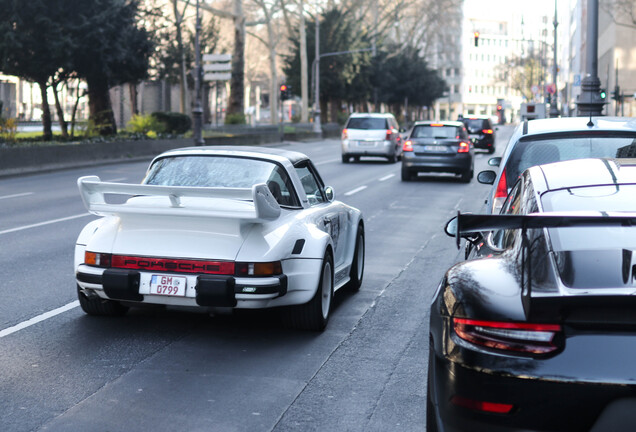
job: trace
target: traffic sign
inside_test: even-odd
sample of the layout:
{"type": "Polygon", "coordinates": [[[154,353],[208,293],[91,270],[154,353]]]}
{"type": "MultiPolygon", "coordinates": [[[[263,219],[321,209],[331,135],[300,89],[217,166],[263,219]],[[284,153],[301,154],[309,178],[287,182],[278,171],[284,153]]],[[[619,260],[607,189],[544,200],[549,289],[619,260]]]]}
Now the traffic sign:
{"type": "Polygon", "coordinates": [[[231,79],[231,74],[232,66],[231,61],[233,57],[229,54],[203,54],[203,61],[207,63],[202,65],[205,72],[203,79],[206,81],[226,81],[231,79]]]}

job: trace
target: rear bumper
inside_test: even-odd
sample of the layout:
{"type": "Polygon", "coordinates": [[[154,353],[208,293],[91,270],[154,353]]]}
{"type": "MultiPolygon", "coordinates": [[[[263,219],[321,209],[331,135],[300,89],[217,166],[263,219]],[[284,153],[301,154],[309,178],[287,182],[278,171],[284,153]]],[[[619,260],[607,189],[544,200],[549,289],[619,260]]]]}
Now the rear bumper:
{"type": "Polygon", "coordinates": [[[492,135],[471,135],[470,138],[473,139],[474,147],[480,149],[488,149],[493,147],[494,145],[494,136],[492,135]]]}
{"type": "Polygon", "coordinates": [[[433,155],[417,155],[412,152],[404,152],[402,159],[402,169],[413,173],[418,172],[450,172],[458,174],[471,170],[473,165],[473,157],[472,153],[458,153],[450,155],[439,156],[433,155]]]}
{"type": "Polygon", "coordinates": [[[376,156],[389,157],[398,153],[397,145],[394,141],[388,140],[375,141],[353,140],[347,140],[342,140],[342,154],[348,156],[376,156]]]}
{"type": "Polygon", "coordinates": [[[522,378],[499,375],[470,369],[454,363],[435,360],[433,384],[429,386],[429,391],[433,392],[434,411],[443,424],[439,431],[452,432],[466,431],[477,432],[585,431],[622,430],[632,430],[634,422],[626,429],[606,429],[607,422],[630,422],[636,420],[634,410],[636,406],[636,386],[624,386],[522,378]],[[456,405],[451,402],[455,396],[473,400],[514,405],[511,412],[507,414],[486,413],[456,405]]]}
{"type": "Polygon", "coordinates": [[[83,265],[79,265],[76,274],[76,280],[81,289],[91,291],[103,298],[107,299],[155,304],[182,306],[259,308],[273,306],[271,302],[284,298],[288,293],[288,277],[284,275],[270,277],[248,278],[221,275],[173,274],[165,274],[175,276],[185,276],[187,280],[187,286],[185,296],[167,296],[150,294],[150,281],[152,274],[137,270],[115,269],[104,269],[83,265]]]}

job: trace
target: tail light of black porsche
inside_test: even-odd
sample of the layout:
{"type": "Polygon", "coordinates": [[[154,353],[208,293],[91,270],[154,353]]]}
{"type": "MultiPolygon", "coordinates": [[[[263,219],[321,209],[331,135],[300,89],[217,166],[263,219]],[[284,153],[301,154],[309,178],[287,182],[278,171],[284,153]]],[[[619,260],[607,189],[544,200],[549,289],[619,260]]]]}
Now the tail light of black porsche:
{"type": "Polygon", "coordinates": [[[523,354],[545,355],[559,350],[561,344],[559,343],[562,327],[557,324],[549,324],[487,321],[458,318],[453,318],[454,331],[460,338],[473,344],[504,351],[510,351],[523,354]]]}

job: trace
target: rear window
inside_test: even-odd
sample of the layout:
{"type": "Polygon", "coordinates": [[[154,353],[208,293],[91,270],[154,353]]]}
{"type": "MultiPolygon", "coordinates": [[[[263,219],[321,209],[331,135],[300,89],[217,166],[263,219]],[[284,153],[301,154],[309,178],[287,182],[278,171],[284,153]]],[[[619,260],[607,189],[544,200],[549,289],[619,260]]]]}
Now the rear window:
{"type": "Polygon", "coordinates": [[[636,157],[636,135],[595,136],[582,135],[563,138],[549,138],[537,139],[537,137],[522,138],[515,146],[510,155],[505,167],[506,171],[506,179],[509,184],[514,184],[524,170],[532,166],[568,160],[588,158],[621,158],[636,157]]]}
{"type": "Polygon", "coordinates": [[[474,133],[479,132],[484,129],[491,129],[488,123],[489,123],[487,119],[464,119],[464,123],[469,133],[474,133]]]}
{"type": "Polygon", "coordinates": [[[346,128],[349,129],[375,130],[376,129],[388,129],[387,120],[384,118],[362,118],[354,117],[349,119],[346,128]]]}
{"type": "MultiPolygon", "coordinates": [[[[635,212],[636,208],[633,197],[636,196],[636,185],[631,184],[623,185],[608,185],[572,188],[547,192],[540,197],[544,210],[550,212],[592,212],[596,215],[600,212],[612,214],[620,214],[620,212],[635,212]]],[[[636,227],[586,227],[549,229],[554,251],[599,250],[609,250],[627,248],[631,250],[636,247],[636,227]]]]}
{"type": "Polygon", "coordinates": [[[460,135],[460,131],[458,127],[452,126],[433,126],[424,125],[420,126],[415,126],[411,135],[411,138],[426,138],[449,139],[457,139],[460,135]]]}

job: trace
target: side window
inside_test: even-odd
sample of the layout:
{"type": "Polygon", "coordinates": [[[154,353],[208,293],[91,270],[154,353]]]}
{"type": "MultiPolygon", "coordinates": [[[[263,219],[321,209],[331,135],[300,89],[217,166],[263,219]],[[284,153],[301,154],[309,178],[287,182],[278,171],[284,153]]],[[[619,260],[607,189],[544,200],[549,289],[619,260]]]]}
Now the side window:
{"type": "Polygon", "coordinates": [[[272,194],[279,204],[279,205],[283,206],[300,207],[297,196],[294,191],[294,189],[286,172],[281,167],[277,167],[272,172],[268,181],[267,184],[272,194]]]}
{"type": "MultiPolygon", "coordinates": [[[[501,209],[500,214],[519,214],[521,199],[521,181],[518,181],[509,194],[501,209]]],[[[499,230],[493,232],[492,239],[493,245],[501,249],[505,249],[510,247],[514,241],[515,234],[515,230],[499,230]]]]}
{"type": "Polygon", "coordinates": [[[308,164],[306,163],[295,167],[297,173],[301,181],[304,190],[307,196],[309,204],[311,206],[323,203],[327,201],[323,191],[322,183],[308,164]]]}

